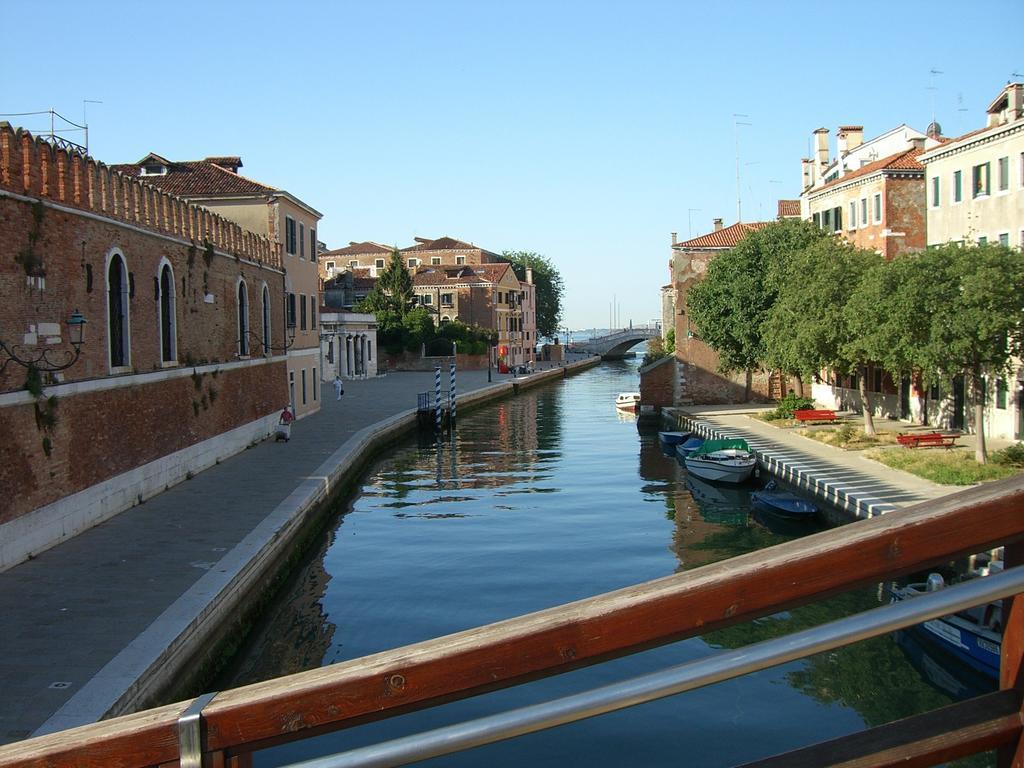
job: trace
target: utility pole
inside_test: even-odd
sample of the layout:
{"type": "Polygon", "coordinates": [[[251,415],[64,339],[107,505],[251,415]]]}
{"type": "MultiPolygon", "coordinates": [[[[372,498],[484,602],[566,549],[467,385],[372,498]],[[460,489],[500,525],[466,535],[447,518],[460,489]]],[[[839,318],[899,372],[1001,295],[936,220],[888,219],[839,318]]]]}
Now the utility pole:
{"type": "Polygon", "coordinates": [[[736,176],[737,196],[737,223],[742,222],[741,196],[740,173],[740,159],[738,131],[739,126],[751,126],[752,123],[737,120],[737,118],[749,118],[749,115],[738,113],[733,113],[735,145],[736,176]]]}

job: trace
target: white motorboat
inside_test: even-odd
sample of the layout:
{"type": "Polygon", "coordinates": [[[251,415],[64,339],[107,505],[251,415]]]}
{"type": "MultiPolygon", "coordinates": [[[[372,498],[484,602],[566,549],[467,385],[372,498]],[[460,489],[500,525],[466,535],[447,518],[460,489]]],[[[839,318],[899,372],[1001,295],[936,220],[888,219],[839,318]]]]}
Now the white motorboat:
{"type": "Polygon", "coordinates": [[[634,412],[638,409],[641,397],[639,392],[624,392],[618,394],[615,403],[615,408],[622,410],[634,412]]]}
{"type": "Polygon", "coordinates": [[[726,439],[724,440],[709,440],[684,459],[687,472],[704,479],[719,482],[740,483],[749,478],[757,464],[756,456],[743,439],[726,439]]]}

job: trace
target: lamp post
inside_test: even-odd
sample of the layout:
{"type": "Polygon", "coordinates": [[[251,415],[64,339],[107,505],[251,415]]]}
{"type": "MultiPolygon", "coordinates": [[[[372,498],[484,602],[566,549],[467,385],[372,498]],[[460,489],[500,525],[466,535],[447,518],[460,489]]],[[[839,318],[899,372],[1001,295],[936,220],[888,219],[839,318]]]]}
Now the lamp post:
{"type": "Polygon", "coordinates": [[[282,346],[274,346],[251,329],[247,329],[247,333],[259,343],[259,345],[264,352],[269,351],[282,352],[286,351],[294,345],[296,334],[296,327],[294,323],[286,323],[287,337],[287,342],[282,346]]]}
{"type": "Polygon", "coordinates": [[[8,356],[0,366],[1,375],[9,363],[13,362],[24,367],[44,372],[55,372],[68,369],[76,363],[81,353],[81,348],[84,343],[84,327],[87,321],[77,308],[65,322],[68,329],[68,338],[75,351],[56,350],[46,347],[29,351],[25,345],[15,344],[8,345],[0,339],[0,351],[8,356]],[[51,354],[63,356],[65,360],[61,363],[59,358],[51,357],[51,354]]]}

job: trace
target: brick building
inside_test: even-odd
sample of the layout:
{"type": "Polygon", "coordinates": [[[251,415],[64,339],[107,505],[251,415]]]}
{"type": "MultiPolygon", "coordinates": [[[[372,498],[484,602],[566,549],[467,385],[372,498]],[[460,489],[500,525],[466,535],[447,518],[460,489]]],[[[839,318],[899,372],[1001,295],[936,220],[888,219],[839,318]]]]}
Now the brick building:
{"type": "MultiPolygon", "coordinates": [[[[775,395],[770,377],[760,372],[731,374],[727,375],[719,371],[720,358],[716,352],[699,338],[699,329],[691,326],[687,306],[687,295],[691,287],[702,279],[711,261],[717,256],[738,244],[748,233],[766,226],[769,222],[737,223],[724,228],[721,219],[715,219],[712,232],[685,241],[673,243],[670,269],[673,292],[674,322],[676,346],[676,377],[674,387],[674,403],[679,404],[699,403],[704,404],[745,402],[749,398],[763,400],[775,395]]],[[[659,378],[665,376],[664,369],[657,369],[659,378]]]]}
{"type": "Polygon", "coordinates": [[[346,271],[364,273],[374,278],[386,268],[392,252],[397,249],[372,242],[367,241],[361,243],[351,242],[346,247],[323,252],[319,261],[319,273],[322,281],[328,281],[346,271]]]}
{"type": "MultiPolygon", "coordinates": [[[[199,204],[280,245],[285,273],[284,282],[287,297],[272,314],[296,333],[287,350],[287,377],[290,401],[297,417],[301,418],[319,409],[319,334],[317,318],[319,303],[318,243],[316,229],[322,214],[289,192],[239,175],[242,159],[234,156],[210,157],[197,161],[171,161],[152,153],[136,163],[112,166],[115,170],[137,177],[158,188],[199,204]]],[[[263,344],[263,336],[254,333],[252,343],[263,344]]]]}
{"type": "Polygon", "coordinates": [[[918,160],[922,151],[941,142],[936,130],[927,136],[904,124],[864,143],[862,126],[841,126],[838,131],[836,158],[830,159],[827,128],[814,131],[816,150],[815,158],[802,160],[804,187],[800,200],[801,215],[826,230],[840,235],[857,247],[873,250],[889,260],[901,252],[924,249],[926,243],[925,220],[924,168],[918,160]]]}
{"type": "Polygon", "coordinates": [[[536,332],[536,289],[532,282],[532,271],[528,270],[525,281],[519,281],[510,263],[487,263],[474,265],[425,266],[418,268],[413,278],[414,293],[417,304],[428,309],[439,324],[456,320],[468,325],[497,331],[497,346],[498,364],[511,366],[535,362],[536,332]]]}
{"type": "Polygon", "coordinates": [[[276,346],[284,345],[284,326],[276,320],[284,301],[282,260],[278,245],[208,210],[75,153],[69,153],[0,122],[0,339],[23,359],[34,359],[46,348],[52,361],[70,360],[63,322],[76,309],[88,321],[79,357],[66,370],[42,374],[42,389],[28,385],[28,370],[0,353],[0,418],[6,438],[0,446],[0,570],[10,566],[129,507],[269,434],[287,398],[285,379],[286,358],[250,344],[248,330],[257,329],[276,346]]]}

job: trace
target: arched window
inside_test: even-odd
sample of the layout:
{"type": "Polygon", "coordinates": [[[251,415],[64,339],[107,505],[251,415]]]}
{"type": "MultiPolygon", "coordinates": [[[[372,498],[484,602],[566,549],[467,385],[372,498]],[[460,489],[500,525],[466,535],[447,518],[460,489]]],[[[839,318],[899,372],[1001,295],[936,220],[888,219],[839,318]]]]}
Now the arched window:
{"type": "Polygon", "coordinates": [[[158,286],[159,294],[159,319],[161,354],[161,362],[172,362],[177,359],[176,338],[176,307],[175,284],[173,273],[171,267],[167,262],[161,266],[158,286]]]}
{"type": "Polygon", "coordinates": [[[268,356],[270,352],[271,330],[271,308],[269,288],[264,284],[262,292],[262,325],[263,353],[268,356]]]}
{"type": "Polygon", "coordinates": [[[129,366],[129,314],[128,310],[129,288],[128,274],[123,256],[118,251],[112,251],[107,270],[107,293],[109,358],[111,369],[129,366]]]}
{"type": "Polygon", "coordinates": [[[238,332],[239,336],[238,349],[239,356],[249,356],[249,346],[248,337],[249,329],[247,292],[244,280],[240,280],[238,286],[238,332]]]}

